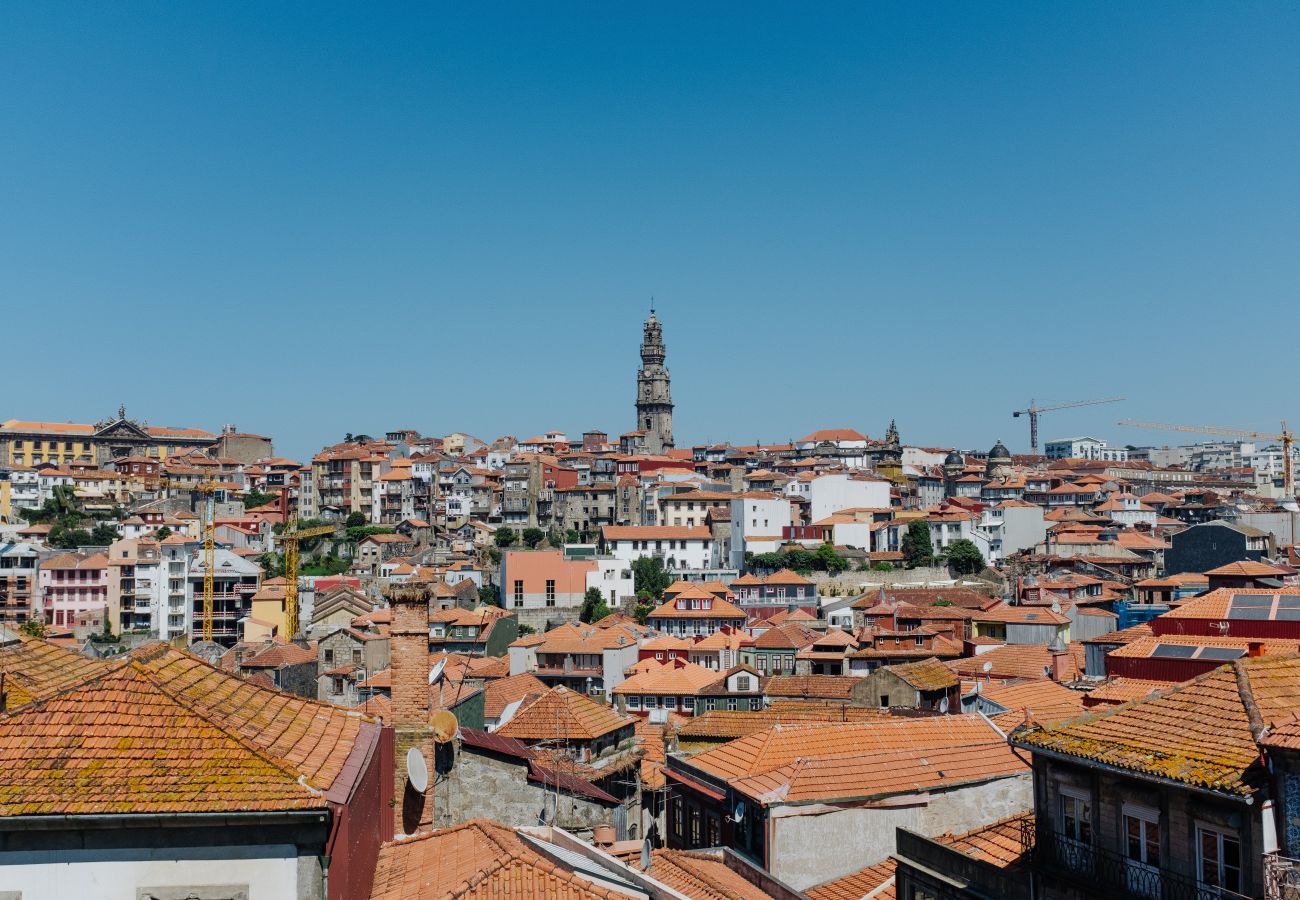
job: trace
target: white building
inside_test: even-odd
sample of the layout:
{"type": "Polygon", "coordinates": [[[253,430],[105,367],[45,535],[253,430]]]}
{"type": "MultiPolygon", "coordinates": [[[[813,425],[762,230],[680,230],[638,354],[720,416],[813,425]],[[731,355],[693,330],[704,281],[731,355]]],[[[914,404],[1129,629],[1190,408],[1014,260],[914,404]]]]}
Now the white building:
{"type": "Polygon", "coordinates": [[[1045,455],[1050,459],[1081,459],[1120,462],[1129,461],[1129,451],[1125,448],[1112,447],[1103,440],[1091,437],[1083,436],[1049,441],[1045,444],[1045,455]]]}
{"type": "Polygon", "coordinates": [[[818,521],[846,509],[888,509],[890,505],[890,483],[884,480],[862,475],[851,475],[844,473],[819,474],[808,482],[807,496],[810,502],[810,521],[818,521]]]}
{"type": "Polygon", "coordinates": [[[745,552],[768,552],[767,550],[757,551],[749,543],[760,543],[766,548],[773,540],[781,537],[784,529],[792,524],[792,506],[789,499],[779,495],[754,492],[737,495],[731,502],[731,541],[730,566],[738,569],[743,567],[745,552]]]}
{"type": "Polygon", "coordinates": [[[631,567],[632,562],[643,557],[657,557],[663,560],[665,569],[671,571],[716,569],[718,564],[715,542],[709,529],[702,526],[603,526],[601,538],[602,554],[616,558],[631,567]]]}
{"type": "Polygon", "coordinates": [[[1030,549],[1043,542],[1046,532],[1046,523],[1041,506],[1013,499],[984,509],[980,521],[975,530],[988,541],[987,561],[992,564],[1023,550],[1030,549]]]}
{"type": "Polygon", "coordinates": [[[22,521],[17,515],[17,510],[24,508],[35,508],[41,505],[39,482],[39,476],[34,469],[23,467],[9,470],[7,474],[10,485],[10,495],[11,507],[14,511],[15,521],[22,521]]]}

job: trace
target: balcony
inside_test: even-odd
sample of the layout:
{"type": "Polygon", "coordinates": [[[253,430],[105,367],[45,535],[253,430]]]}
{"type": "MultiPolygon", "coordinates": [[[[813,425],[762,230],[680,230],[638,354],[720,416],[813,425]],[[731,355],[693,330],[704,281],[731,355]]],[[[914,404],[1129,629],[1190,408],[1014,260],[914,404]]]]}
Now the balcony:
{"type": "MultiPolygon", "coordinates": [[[[1108,900],[1228,900],[1247,900],[1247,896],[1218,887],[1202,884],[1195,879],[1161,868],[1136,862],[1120,854],[1076,841],[1054,830],[1050,822],[1040,822],[1034,852],[1034,867],[1045,873],[1064,879],[1076,886],[1089,884],[1091,896],[1108,900]]],[[[1278,898],[1291,896],[1279,893],[1278,898]]]]}
{"type": "Polygon", "coordinates": [[[1265,888],[1265,900],[1300,900],[1300,861],[1281,856],[1276,851],[1263,856],[1263,865],[1265,888]]]}

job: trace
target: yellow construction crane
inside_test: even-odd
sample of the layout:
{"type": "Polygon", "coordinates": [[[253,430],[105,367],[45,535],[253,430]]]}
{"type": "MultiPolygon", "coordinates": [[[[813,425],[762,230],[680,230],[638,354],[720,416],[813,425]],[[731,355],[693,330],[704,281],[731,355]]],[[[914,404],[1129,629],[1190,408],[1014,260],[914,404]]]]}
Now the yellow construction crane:
{"type": "Polygon", "coordinates": [[[303,539],[332,533],[336,530],[333,524],[302,529],[297,528],[297,517],[295,515],[286,520],[285,528],[280,536],[283,548],[284,566],[284,575],[287,582],[285,590],[285,619],[286,639],[292,640],[298,629],[298,589],[299,541],[303,539]]]}
{"type": "Polygon", "coordinates": [[[1289,496],[1294,491],[1292,451],[1295,435],[1289,429],[1285,420],[1281,422],[1281,431],[1276,434],[1213,426],[1142,422],[1133,420],[1121,420],[1118,425],[1159,430],[1196,433],[1241,438],[1262,441],[1279,441],[1283,449],[1284,491],[1289,496]]]}
{"type": "Polygon", "coordinates": [[[206,480],[196,487],[205,497],[203,525],[203,560],[204,576],[202,597],[203,605],[201,628],[201,636],[203,641],[213,641],[215,546],[215,497],[218,487],[212,480],[206,480]]]}
{"type": "Polygon", "coordinates": [[[1013,417],[1028,416],[1030,424],[1031,450],[1033,454],[1038,454],[1038,420],[1041,413],[1079,407],[1120,402],[1126,398],[1109,398],[1106,399],[1083,400],[1045,406],[1038,406],[1036,401],[1031,399],[1028,409],[1013,411],[1013,417]]]}

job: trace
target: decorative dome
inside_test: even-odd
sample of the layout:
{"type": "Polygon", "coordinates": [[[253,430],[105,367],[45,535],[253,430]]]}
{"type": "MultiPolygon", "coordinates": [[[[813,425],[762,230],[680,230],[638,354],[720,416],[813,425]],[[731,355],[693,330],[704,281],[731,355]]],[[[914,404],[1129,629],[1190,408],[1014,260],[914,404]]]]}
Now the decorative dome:
{"type": "Polygon", "coordinates": [[[946,467],[960,467],[964,466],[964,458],[955,448],[947,454],[943,464],[946,467]]]}
{"type": "Polygon", "coordinates": [[[989,452],[988,457],[991,460],[1010,460],[1011,456],[1010,452],[1006,446],[999,440],[995,444],[989,452]]]}

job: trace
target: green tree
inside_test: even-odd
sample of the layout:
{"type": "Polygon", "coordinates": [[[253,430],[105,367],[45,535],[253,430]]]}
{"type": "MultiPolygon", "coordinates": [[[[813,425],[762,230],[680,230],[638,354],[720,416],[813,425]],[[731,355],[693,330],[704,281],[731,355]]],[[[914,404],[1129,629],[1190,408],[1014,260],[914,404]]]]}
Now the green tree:
{"type": "Polygon", "coordinates": [[[951,569],[957,574],[977,574],[985,569],[985,561],[977,546],[970,540],[962,538],[954,541],[948,547],[948,563],[951,569]]]}
{"type": "Polygon", "coordinates": [[[581,536],[576,529],[571,528],[566,530],[565,538],[566,542],[574,544],[581,542],[581,536]]]}
{"type": "Polygon", "coordinates": [[[514,545],[518,537],[517,531],[509,528],[502,527],[495,530],[493,534],[494,542],[497,547],[505,549],[514,545]]]}
{"type": "MultiPolygon", "coordinates": [[[[593,617],[597,607],[605,605],[603,595],[600,589],[595,587],[591,587],[585,592],[583,602],[580,609],[579,618],[580,622],[587,623],[597,621],[593,617]]],[[[605,613],[608,614],[607,608],[605,613]]]]}
{"type": "Polygon", "coordinates": [[[356,527],[361,527],[367,525],[367,519],[364,513],[358,511],[354,511],[348,515],[345,521],[345,527],[351,528],[356,527]]]}
{"type": "Polygon", "coordinates": [[[673,582],[671,576],[665,571],[662,559],[655,557],[641,557],[633,562],[632,569],[634,580],[634,588],[638,595],[644,591],[656,601],[661,600],[663,591],[673,582]]]}
{"type": "Polygon", "coordinates": [[[117,526],[106,523],[101,523],[94,528],[90,535],[90,544],[96,546],[107,546],[119,539],[120,535],[117,526]]]}
{"type": "Polygon", "coordinates": [[[155,539],[160,540],[158,541],[164,540],[173,534],[173,530],[167,525],[163,525],[156,530],[155,535],[155,539]]]}
{"type": "Polygon", "coordinates": [[[937,607],[951,607],[955,605],[953,601],[940,597],[930,606],[937,607]]]}
{"type": "Polygon", "coordinates": [[[253,508],[265,505],[269,503],[276,502],[280,499],[278,495],[265,493],[256,490],[252,490],[245,494],[242,500],[245,509],[253,508]]]}
{"type": "Polygon", "coordinates": [[[485,584],[478,587],[478,595],[480,604],[487,606],[500,606],[495,587],[485,584]]]}
{"type": "Polygon", "coordinates": [[[44,623],[39,619],[28,619],[21,624],[20,629],[23,634],[31,637],[42,638],[46,637],[46,629],[44,623]]]}
{"type": "Polygon", "coordinates": [[[814,554],[801,548],[794,548],[784,553],[785,561],[785,567],[791,569],[800,574],[808,574],[814,569],[816,558],[814,554]]]}
{"type": "Polygon", "coordinates": [[[642,625],[645,625],[650,614],[655,608],[654,604],[646,603],[638,603],[634,608],[632,613],[637,622],[642,625]]]}
{"type": "Polygon", "coordinates": [[[933,558],[933,549],[931,541],[929,525],[926,521],[918,519],[910,522],[901,542],[901,549],[908,569],[931,564],[933,558]]]}
{"type": "Polygon", "coordinates": [[[523,530],[522,535],[523,542],[531,549],[537,548],[546,537],[545,532],[536,527],[528,527],[523,530]]]}
{"type": "Polygon", "coordinates": [[[893,564],[888,561],[878,561],[870,565],[870,570],[877,571],[893,571],[894,567],[893,564]]]}
{"type": "Polygon", "coordinates": [[[844,557],[837,553],[833,545],[828,542],[821,545],[815,553],[818,566],[834,576],[844,571],[848,566],[848,562],[844,557]]]}
{"type": "Polygon", "coordinates": [[[787,567],[786,554],[778,552],[773,552],[753,555],[750,558],[748,564],[750,568],[775,571],[787,567]]]}

